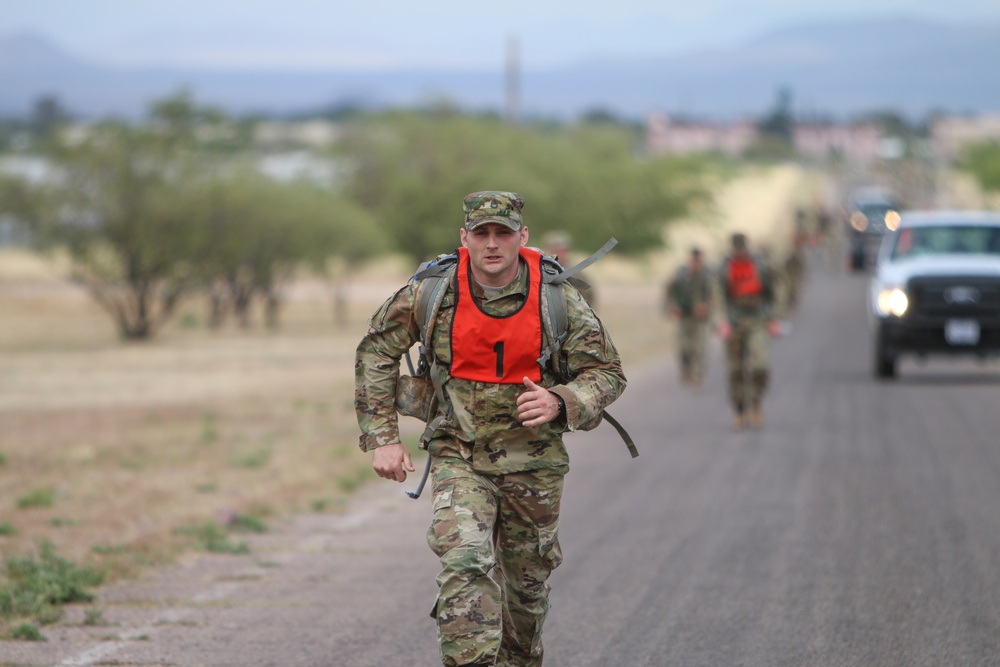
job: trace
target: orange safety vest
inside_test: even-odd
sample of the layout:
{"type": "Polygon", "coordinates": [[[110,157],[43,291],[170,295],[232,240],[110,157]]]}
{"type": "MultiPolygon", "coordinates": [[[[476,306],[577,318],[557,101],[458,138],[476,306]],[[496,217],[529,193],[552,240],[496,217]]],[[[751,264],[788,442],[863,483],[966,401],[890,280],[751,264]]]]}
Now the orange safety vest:
{"type": "Polygon", "coordinates": [[[528,273],[528,292],[526,300],[518,310],[506,316],[493,316],[484,312],[472,296],[472,276],[468,250],[463,247],[459,249],[459,260],[457,276],[458,290],[451,331],[451,345],[452,359],[450,375],[461,379],[502,384],[521,384],[525,376],[536,382],[541,382],[541,368],[538,363],[542,347],[541,292],[541,254],[527,248],[520,248],[520,257],[525,260],[528,273]]]}
{"type": "Polygon", "coordinates": [[[728,266],[727,283],[730,296],[738,297],[759,296],[762,292],[762,285],[756,264],[751,257],[734,257],[729,260],[728,266]]]}

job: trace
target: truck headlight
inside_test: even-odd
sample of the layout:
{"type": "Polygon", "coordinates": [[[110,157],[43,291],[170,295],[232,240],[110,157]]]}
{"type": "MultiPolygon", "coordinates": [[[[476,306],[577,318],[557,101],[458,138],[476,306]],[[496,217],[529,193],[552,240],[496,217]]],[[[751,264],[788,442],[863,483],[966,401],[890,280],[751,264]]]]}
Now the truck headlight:
{"type": "Polygon", "coordinates": [[[859,211],[855,211],[850,217],[850,224],[856,231],[861,232],[866,230],[869,222],[867,216],[863,213],[859,211]]]}
{"type": "Polygon", "coordinates": [[[883,288],[879,293],[877,299],[877,304],[880,314],[884,316],[893,315],[900,317],[904,315],[908,308],[908,298],[904,290],[898,287],[883,288]]]}
{"type": "Polygon", "coordinates": [[[894,210],[890,210],[885,215],[885,224],[888,230],[895,231],[899,227],[901,220],[900,214],[894,210]]]}

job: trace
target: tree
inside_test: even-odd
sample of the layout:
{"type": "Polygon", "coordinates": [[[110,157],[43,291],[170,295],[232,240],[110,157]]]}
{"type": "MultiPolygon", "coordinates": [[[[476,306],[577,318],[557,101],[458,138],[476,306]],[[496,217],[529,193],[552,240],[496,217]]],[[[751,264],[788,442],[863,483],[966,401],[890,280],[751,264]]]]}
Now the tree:
{"type": "Polygon", "coordinates": [[[50,95],[39,97],[35,102],[30,119],[30,127],[35,138],[44,141],[50,139],[59,126],[65,122],[69,116],[62,107],[57,97],[50,95]]]}
{"type": "Polygon", "coordinates": [[[73,278],[82,283],[115,320],[123,339],[146,339],[171,316],[180,296],[197,286],[197,268],[191,262],[204,238],[194,222],[194,211],[182,193],[188,188],[197,169],[194,160],[161,134],[112,122],[99,125],[81,145],[56,147],[50,156],[55,167],[55,178],[35,190],[34,228],[41,243],[67,246],[73,261],[73,278]]]}
{"type": "Polygon", "coordinates": [[[758,122],[759,136],[745,152],[747,158],[757,160],[780,160],[793,158],[795,154],[793,138],[794,124],[794,118],[792,112],[792,95],[790,90],[786,88],[780,88],[777,94],[774,108],[758,122]]]}
{"type": "Polygon", "coordinates": [[[775,105],[772,111],[760,121],[758,126],[761,133],[791,144],[792,139],[794,122],[792,111],[792,94],[788,88],[780,88],[777,93],[775,105]]]}
{"type": "MultiPolygon", "coordinates": [[[[277,327],[282,300],[281,286],[292,278],[300,265],[305,264],[323,275],[330,275],[331,258],[338,257],[352,266],[382,249],[381,235],[357,206],[328,190],[306,182],[281,183],[271,180],[245,166],[224,171],[199,187],[201,223],[208,235],[202,260],[206,275],[211,277],[212,325],[219,325],[227,312],[233,312],[245,328],[250,325],[250,306],[257,297],[264,300],[266,321],[269,327],[277,327]]],[[[335,307],[335,318],[344,314],[335,307]]]]}
{"type": "Polygon", "coordinates": [[[196,258],[201,254],[206,239],[192,200],[184,195],[193,189],[199,178],[213,168],[191,134],[177,131],[177,125],[161,121],[168,117],[159,110],[167,106],[179,117],[200,117],[188,99],[180,95],[152,107],[151,124],[139,127],[112,120],[94,125],[82,141],[70,144],[53,139],[47,146],[51,175],[42,183],[19,183],[16,216],[30,227],[41,246],[64,246],[70,251],[74,276],[114,318],[120,335],[128,340],[149,338],[172,315],[181,296],[198,288],[203,280],[196,258]]]}
{"type": "Polygon", "coordinates": [[[622,253],[641,253],[662,244],[662,227],[685,212],[695,200],[706,195],[699,181],[704,170],[695,159],[640,160],[636,155],[634,135],[627,129],[607,124],[585,124],[569,128],[536,128],[507,125],[496,119],[467,117],[454,114],[412,114],[394,113],[365,119],[351,128],[344,149],[354,170],[347,191],[381,223],[395,248],[421,262],[456,246],[462,211],[457,199],[469,192],[486,189],[515,190],[527,198],[525,213],[528,227],[569,231],[581,248],[597,248],[613,235],[619,239],[622,253]]]}
{"type": "Polygon", "coordinates": [[[971,172],[984,190],[1000,191],[1000,141],[990,141],[971,145],[965,152],[959,165],[965,170],[971,172]]]}

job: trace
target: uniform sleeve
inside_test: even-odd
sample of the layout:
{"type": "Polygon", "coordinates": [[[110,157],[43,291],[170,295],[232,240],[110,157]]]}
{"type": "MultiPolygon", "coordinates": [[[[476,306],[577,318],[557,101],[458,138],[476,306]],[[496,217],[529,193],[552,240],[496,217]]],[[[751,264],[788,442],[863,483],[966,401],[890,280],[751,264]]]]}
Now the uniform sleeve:
{"type": "Polygon", "coordinates": [[[664,314],[669,315],[673,307],[678,307],[679,303],[678,295],[679,285],[679,276],[677,272],[667,281],[664,297],[664,314]]]}
{"type": "Polygon", "coordinates": [[[386,301],[370,319],[368,331],[357,347],[355,369],[355,409],[361,433],[359,446],[364,451],[371,451],[377,447],[399,441],[398,422],[395,401],[400,359],[419,338],[419,329],[415,319],[416,288],[411,284],[400,290],[386,301]]]}
{"type": "Polygon", "coordinates": [[[728,257],[722,261],[719,267],[716,278],[716,283],[719,294],[719,310],[723,319],[726,321],[732,322],[734,318],[731,309],[731,302],[727,283],[728,267],[728,257]]]}
{"type": "Polygon", "coordinates": [[[609,334],[598,317],[574,288],[565,288],[568,326],[567,339],[562,347],[567,359],[570,375],[573,379],[566,384],[550,387],[551,391],[562,397],[565,403],[567,427],[571,430],[594,428],[598,423],[601,411],[618,398],[625,389],[627,382],[622,366],[620,356],[609,334]]]}

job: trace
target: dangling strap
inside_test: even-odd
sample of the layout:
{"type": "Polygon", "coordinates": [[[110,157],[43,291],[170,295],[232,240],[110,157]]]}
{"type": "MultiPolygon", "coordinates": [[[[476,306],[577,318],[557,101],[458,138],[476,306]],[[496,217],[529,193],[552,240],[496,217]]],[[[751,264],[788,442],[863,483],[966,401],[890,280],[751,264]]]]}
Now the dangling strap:
{"type": "Polygon", "coordinates": [[[635,443],[631,437],[620,423],[610,415],[606,410],[602,412],[604,419],[613,426],[622,438],[630,453],[632,458],[635,458],[639,456],[635,443]]]}
{"type": "Polygon", "coordinates": [[[589,257],[572,267],[557,274],[543,276],[543,282],[557,284],[564,282],[569,278],[581,271],[600,259],[616,246],[618,242],[613,236],[601,248],[589,257]]]}

